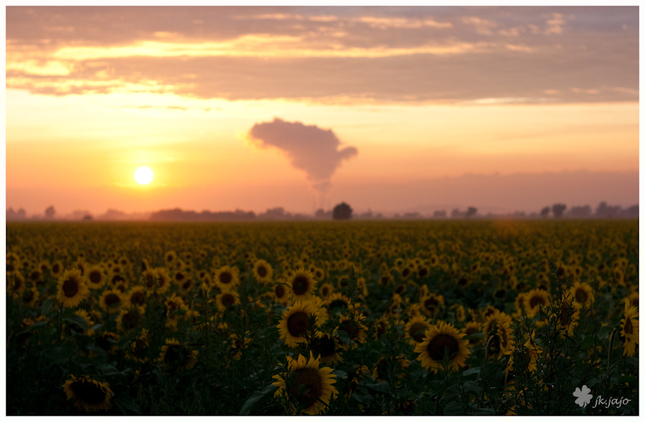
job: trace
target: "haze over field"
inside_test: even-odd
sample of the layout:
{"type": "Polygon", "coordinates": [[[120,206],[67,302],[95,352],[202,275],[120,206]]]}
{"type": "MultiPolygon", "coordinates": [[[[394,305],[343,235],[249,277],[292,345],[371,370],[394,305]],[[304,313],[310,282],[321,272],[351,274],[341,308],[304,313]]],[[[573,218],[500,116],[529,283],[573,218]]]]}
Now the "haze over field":
{"type": "Polygon", "coordinates": [[[595,207],[602,201],[626,207],[638,204],[639,144],[638,46],[639,34],[639,7],[53,7],[11,6],[7,9],[6,114],[6,206],[38,213],[53,204],[60,216],[82,209],[97,215],[112,209],[138,214],[173,208],[216,211],[241,209],[258,213],[277,206],[306,215],[346,200],[357,212],[419,212],[475,206],[482,212],[534,212],[557,202],[595,207]],[[155,176],[149,184],[139,185],[132,175],[142,165],[151,168],[155,176]]]}

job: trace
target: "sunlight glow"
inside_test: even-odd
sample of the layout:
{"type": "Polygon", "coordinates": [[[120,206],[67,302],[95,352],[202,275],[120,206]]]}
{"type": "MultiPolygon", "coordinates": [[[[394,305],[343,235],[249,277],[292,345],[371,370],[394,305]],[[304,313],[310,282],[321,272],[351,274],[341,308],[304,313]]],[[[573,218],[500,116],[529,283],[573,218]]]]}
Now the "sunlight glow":
{"type": "Polygon", "coordinates": [[[152,170],[148,167],[142,166],[144,167],[140,167],[134,172],[134,177],[138,184],[145,185],[150,184],[154,177],[154,174],[152,170]]]}

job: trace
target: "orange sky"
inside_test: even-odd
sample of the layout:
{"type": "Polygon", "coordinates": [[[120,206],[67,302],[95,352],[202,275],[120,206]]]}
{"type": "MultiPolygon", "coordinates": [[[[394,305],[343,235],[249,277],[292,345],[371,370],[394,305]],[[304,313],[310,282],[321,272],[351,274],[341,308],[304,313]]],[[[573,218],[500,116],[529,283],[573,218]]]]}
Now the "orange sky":
{"type": "Polygon", "coordinates": [[[314,7],[173,7],[7,7],[6,174],[6,206],[36,214],[53,204],[61,217],[77,209],[99,214],[110,208],[131,212],[147,212],[167,208],[262,211],[275,205],[303,214],[347,200],[357,211],[401,212],[473,205],[496,212],[533,211],[558,201],[595,207],[602,200],[624,206],[638,203],[639,112],[638,107],[638,7],[559,7],[485,8],[449,7],[314,7]],[[150,185],[138,186],[132,175],[138,166],[152,167],[156,177],[150,185]],[[531,195],[512,194],[509,186],[521,179],[531,195]]]}

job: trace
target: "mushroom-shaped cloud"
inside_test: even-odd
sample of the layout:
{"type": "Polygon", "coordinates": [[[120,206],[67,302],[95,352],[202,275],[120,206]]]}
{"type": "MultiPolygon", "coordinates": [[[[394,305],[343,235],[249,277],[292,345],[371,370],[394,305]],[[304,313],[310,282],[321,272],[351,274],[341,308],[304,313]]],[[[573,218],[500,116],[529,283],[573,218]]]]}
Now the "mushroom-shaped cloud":
{"type": "Polygon", "coordinates": [[[316,190],[323,194],[330,186],[330,179],[343,160],[347,159],[357,154],[358,150],[351,146],[340,149],[340,141],[331,129],[322,129],[314,125],[305,125],[299,122],[288,122],[275,117],[272,122],[256,123],[248,133],[248,138],[258,146],[262,148],[274,147],[284,152],[290,161],[292,166],[305,171],[308,179],[316,190]]]}

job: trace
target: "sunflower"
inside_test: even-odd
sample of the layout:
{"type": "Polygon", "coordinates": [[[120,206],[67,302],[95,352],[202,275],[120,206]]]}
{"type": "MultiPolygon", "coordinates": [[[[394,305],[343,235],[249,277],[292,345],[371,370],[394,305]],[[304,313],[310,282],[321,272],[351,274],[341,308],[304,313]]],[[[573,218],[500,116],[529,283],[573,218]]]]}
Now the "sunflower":
{"type": "Polygon", "coordinates": [[[319,267],[315,266],[311,266],[310,269],[313,275],[316,280],[321,281],[325,279],[325,270],[319,267]]]}
{"type": "Polygon", "coordinates": [[[159,359],[160,364],[164,367],[173,370],[180,369],[178,368],[192,369],[196,363],[198,352],[197,350],[191,350],[174,339],[172,338],[166,340],[166,344],[161,349],[161,353],[159,359]]]}
{"type": "Polygon", "coordinates": [[[122,309],[119,314],[116,320],[118,329],[121,331],[127,332],[132,330],[140,326],[143,320],[143,317],[138,307],[137,306],[133,306],[128,309],[122,309]]]}
{"type": "Polygon", "coordinates": [[[233,289],[239,282],[239,271],[237,267],[230,267],[226,265],[216,270],[213,276],[213,279],[220,290],[224,291],[233,289]]]}
{"type": "Polygon", "coordinates": [[[147,296],[144,287],[140,286],[136,286],[131,289],[128,293],[125,302],[131,305],[136,306],[144,310],[146,306],[147,300],[147,296]]]}
{"type": "Polygon", "coordinates": [[[350,305],[350,299],[346,296],[339,292],[336,292],[327,297],[324,304],[328,310],[332,313],[343,312],[347,310],[350,305]]]}
{"type": "Polygon", "coordinates": [[[81,318],[85,321],[87,328],[87,329],[83,331],[80,326],[76,325],[74,326],[74,330],[78,330],[80,333],[88,335],[93,335],[93,329],[92,331],[93,322],[90,316],[85,309],[79,309],[75,311],[75,315],[79,316],[81,318]]]}
{"type": "Polygon", "coordinates": [[[620,334],[623,340],[624,351],[623,355],[630,357],[635,355],[636,344],[639,344],[639,320],[634,318],[639,317],[638,308],[633,306],[630,301],[626,299],[625,304],[624,318],[621,321],[621,329],[620,334]]]}
{"type": "Polygon", "coordinates": [[[487,317],[485,332],[485,337],[492,336],[489,347],[493,354],[497,354],[497,358],[499,358],[503,355],[507,355],[511,353],[514,345],[514,338],[512,326],[512,320],[510,316],[503,312],[498,313],[487,317]]]}
{"type": "Polygon", "coordinates": [[[121,292],[115,288],[111,290],[107,290],[103,292],[100,298],[99,303],[102,309],[109,313],[114,313],[119,312],[124,302],[123,296],[121,292]]]}
{"type": "Polygon", "coordinates": [[[373,335],[375,340],[378,340],[381,336],[385,334],[390,324],[389,323],[387,318],[383,317],[380,318],[373,322],[372,326],[370,327],[373,331],[373,335]]]}
{"type": "Polygon", "coordinates": [[[575,300],[571,301],[571,299],[567,300],[563,299],[561,302],[558,318],[558,322],[557,327],[561,332],[561,336],[564,337],[565,332],[571,337],[575,328],[578,324],[579,315],[580,311],[580,306],[576,304],[575,300]]]}
{"type": "Polygon", "coordinates": [[[444,360],[447,360],[448,367],[445,369],[454,369],[464,366],[466,360],[470,354],[467,340],[461,339],[466,335],[454,328],[451,324],[440,321],[437,325],[433,325],[430,329],[426,331],[426,339],[415,347],[415,352],[419,354],[417,360],[421,361],[421,365],[426,369],[430,369],[436,373],[442,366],[444,360]]]}
{"type": "Polygon", "coordinates": [[[546,291],[539,289],[534,289],[526,294],[524,302],[526,314],[532,318],[536,316],[539,311],[539,306],[546,307],[549,303],[548,293],[546,291]]]}
{"type": "MultiPolygon", "coordinates": [[[[461,330],[465,335],[466,336],[470,336],[473,334],[481,332],[481,327],[479,323],[475,321],[471,321],[471,322],[466,323],[465,327],[461,330]]],[[[469,340],[470,344],[474,345],[475,344],[476,344],[481,340],[477,339],[475,340],[469,340]]]]}
{"type": "Polygon", "coordinates": [[[295,348],[300,343],[305,341],[304,334],[310,329],[309,324],[309,318],[317,313],[316,310],[311,303],[304,301],[298,301],[291,305],[287,310],[283,311],[280,323],[277,325],[280,333],[280,338],[284,341],[287,346],[295,348]]]}
{"type": "Polygon", "coordinates": [[[427,295],[429,296],[422,297],[420,302],[422,311],[429,317],[431,318],[437,315],[444,306],[444,296],[431,293],[427,295]]]}
{"type": "Polygon", "coordinates": [[[409,339],[409,343],[414,346],[423,342],[425,338],[425,333],[431,326],[423,316],[415,316],[408,321],[404,328],[405,334],[405,338],[409,339]]]}
{"type": "Polygon", "coordinates": [[[22,293],[26,287],[25,281],[23,275],[18,271],[13,271],[7,274],[7,292],[11,294],[14,297],[18,298],[22,293]]]}
{"type": "Polygon", "coordinates": [[[107,278],[103,270],[100,266],[96,265],[92,265],[87,268],[86,271],[87,284],[90,289],[100,289],[105,283],[107,278]]]}
{"type": "Polygon", "coordinates": [[[267,284],[272,279],[273,273],[273,269],[271,265],[267,261],[263,260],[256,260],[253,266],[253,272],[255,277],[259,282],[263,284],[267,284]]]}
{"type": "Polygon", "coordinates": [[[164,257],[164,260],[167,266],[170,266],[175,264],[177,260],[177,255],[174,251],[170,251],[166,253],[164,257]]]}
{"type": "Polygon", "coordinates": [[[176,325],[177,319],[180,314],[184,314],[188,311],[188,307],[184,303],[183,299],[175,294],[172,294],[166,301],[166,312],[167,324],[170,323],[170,325],[176,325]]]}
{"type": "Polygon", "coordinates": [[[170,287],[171,281],[170,277],[164,268],[160,267],[161,268],[156,268],[156,283],[158,293],[163,293],[170,287]]]}
{"type": "Polygon", "coordinates": [[[594,301],[594,295],[593,290],[589,284],[577,281],[576,280],[570,290],[571,295],[574,299],[574,305],[580,308],[589,304],[594,301]]]}
{"type": "Polygon", "coordinates": [[[334,291],[334,286],[330,283],[324,283],[319,289],[319,293],[320,297],[325,298],[329,297],[334,291]]]}
{"type": "Polygon", "coordinates": [[[244,338],[244,342],[242,342],[236,334],[230,334],[228,342],[230,346],[228,350],[229,356],[232,360],[237,360],[241,359],[243,353],[247,346],[251,341],[251,339],[247,337],[244,338]]]}
{"type": "Polygon", "coordinates": [[[191,291],[195,284],[193,278],[189,273],[182,271],[177,271],[173,279],[179,287],[181,292],[186,293],[191,291]]]}
{"type": "Polygon", "coordinates": [[[288,286],[281,280],[273,285],[272,297],[276,303],[283,304],[287,304],[290,299],[290,292],[288,286]]]}
{"type": "Polygon", "coordinates": [[[323,362],[329,365],[342,362],[342,358],[339,352],[341,349],[337,335],[335,333],[329,334],[318,331],[312,340],[310,345],[310,350],[323,362]]]}
{"type": "Polygon", "coordinates": [[[148,360],[147,355],[149,347],[148,335],[148,330],[143,329],[137,338],[136,338],[130,343],[130,347],[126,351],[125,357],[136,362],[143,363],[148,360]]]}
{"type": "MultiPolygon", "coordinates": [[[[357,343],[364,343],[367,336],[367,327],[361,323],[365,319],[364,315],[353,312],[351,317],[341,314],[339,322],[338,330],[344,332],[352,342],[352,348],[357,346],[357,343]]],[[[349,345],[345,345],[346,349],[349,345]]],[[[352,307],[350,311],[354,308],[352,307]]]]}
{"type": "Polygon", "coordinates": [[[336,381],[331,368],[325,367],[320,367],[320,359],[315,359],[311,353],[309,360],[300,354],[297,360],[287,357],[287,365],[285,378],[279,375],[273,376],[277,381],[272,384],[278,387],[275,395],[286,399],[289,403],[289,410],[293,415],[299,410],[303,413],[314,415],[322,413],[328,405],[330,399],[339,392],[332,386],[336,381]]]}
{"type": "Polygon", "coordinates": [[[27,306],[34,306],[37,302],[39,297],[39,293],[36,287],[35,286],[31,288],[26,287],[22,293],[20,297],[23,304],[27,306]]]}
{"type": "Polygon", "coordinates": [[[230,307],[237,304],[240,304],[239,294],[234,289],[229,291],[224,291],[220,294],[216,295],[215,300],[219,311],[223,312],[230,307]]]}
{"type": "Polygon", "coordinates": [[[309,271],[302,269],[304,270],[298,270],[288,279],[288,283],[290,287],[293,298],[297,300],[300,299],[305,299],[312,295],[315,289],[317,282],[309,271]]]}
{"type": "Polygon", "coordinates": [[[51,274],[56,277],[57,277],[63,273],[64,269],[64,268],[63,264],[59,261],[55,261],[51,266],[51,274]]]}
{"type": "Polygon", "coordinates": [[[411,360],[405,359],[405,355],[401,354],[394,357],[381,357],[377,362],[371,374],[378,382],[387,381],[390,377],[390,373],[388,369],[396,374],[396,378],[405,378],[405,371],[409,366],[411,360]]]}
{"type": "Polygon", "coordinates": [[[73,269],[65,271],[59,280],[57,298],[64,307],[76,307],[87,295],[89,291],[84,278],[81,275],[80,270],[73,269]]]}
{"type": "Polygon", "coordinates": [[[66,395],[68,400],[75,399],[74,406],[80,409],[84,409],[88,413],[101,411],[110,409],[112,405],[110,401],[113,394],[109,387],[109,383],[103,383],[93,379],[88,376],[82,376],[78,378],[71,374],[71,378],[66,381],[62,386],[66,395]]]}
{"type": "Polygon", "coordinates": [[[141,273],[140,282],[147,290],[154,290],[157,284],[156,277],[157,279],[157,273],[155,269],[148,267],[141,273]]]}

